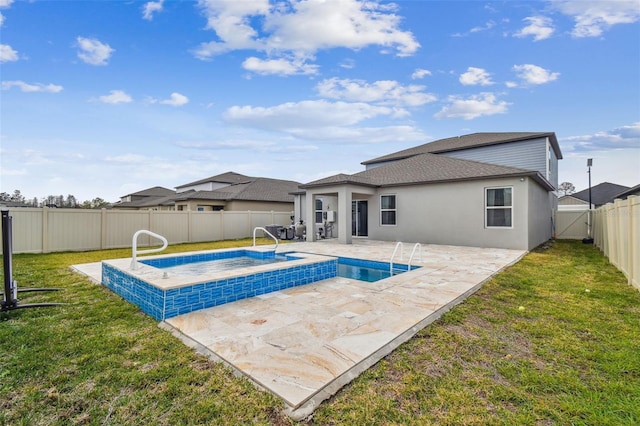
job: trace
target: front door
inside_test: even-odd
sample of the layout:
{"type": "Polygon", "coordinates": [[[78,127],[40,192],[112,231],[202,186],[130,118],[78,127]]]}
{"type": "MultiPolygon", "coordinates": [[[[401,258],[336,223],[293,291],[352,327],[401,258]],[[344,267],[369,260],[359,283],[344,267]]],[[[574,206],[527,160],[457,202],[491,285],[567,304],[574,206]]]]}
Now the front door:
{"type": "Polygon", "coordinates": [[[367,220],[368,216],[368,202],[365,200],[352,200],[352,236],[360,237],[364,237],[368,236],[368,224],[367,220]]]}

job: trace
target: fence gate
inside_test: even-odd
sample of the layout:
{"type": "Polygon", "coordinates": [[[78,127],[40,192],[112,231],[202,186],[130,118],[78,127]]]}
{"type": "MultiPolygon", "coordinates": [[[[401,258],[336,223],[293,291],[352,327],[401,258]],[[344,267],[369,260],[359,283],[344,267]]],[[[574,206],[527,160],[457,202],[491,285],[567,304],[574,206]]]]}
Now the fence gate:
{"type": "Polygon", "coordinates": [[[560,239],[582,239],[588,237],[588,222],[589,210],[583,210],[581,211],[557,211],[555,217],[556,217],[555,226],[555,238],[560,239]]]}

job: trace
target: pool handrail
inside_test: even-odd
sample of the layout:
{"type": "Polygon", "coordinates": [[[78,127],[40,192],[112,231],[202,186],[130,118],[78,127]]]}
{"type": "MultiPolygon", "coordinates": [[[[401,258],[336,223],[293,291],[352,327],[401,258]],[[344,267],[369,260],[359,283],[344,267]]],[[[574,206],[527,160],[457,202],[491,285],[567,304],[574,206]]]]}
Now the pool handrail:
{"type": "Polygon", "coordinates": [[[396,253],[399,247],[401,250],[400,259],[403,260],[403,254],[404,250],[403,247],[403,243],[399,241],[396,245],[394,249],[393,253],[390,260],[390,275],[393,275],[393,261],[395,257],[396,253]]]}
{"type": "Polygon", "coordinates": [[[131,269],[136,271],[137,267],[137,254],[146,254],[159,252],[167,248],[168,244],[167,239],[163,236],[159,234],[155,233],[151,231],[142,229],[135,232],[132,239],[132,256],[131,269]],[[137,239],[140,234],[146,234],[161,240],[163,243],[163,247],[159,248],[137,251],[137,239]]]}
{"type": "Polygon", "coordinates": [[[408,265],[408,269],[410,272],[411,268],[411,263],[412,261],[417,248],[419,247],[420,249],[419,253],[418,251],[420,263],[421,261],[422,263],[422,247],[420,243],[416,243],[413,248],[412,252],[409,259],[408,265]]]}
{"type": "Polygon", "coordinates": [[[277,250],[278,246],[278,239],[274,236],[266,229],[263,227],[255,227],[253,231],[253,247],[257,246],[256,245],[256,232],[257,230],[261,230],[266,234],[273,238],[275,242],[275,249],[273,250],[277,250]]]}

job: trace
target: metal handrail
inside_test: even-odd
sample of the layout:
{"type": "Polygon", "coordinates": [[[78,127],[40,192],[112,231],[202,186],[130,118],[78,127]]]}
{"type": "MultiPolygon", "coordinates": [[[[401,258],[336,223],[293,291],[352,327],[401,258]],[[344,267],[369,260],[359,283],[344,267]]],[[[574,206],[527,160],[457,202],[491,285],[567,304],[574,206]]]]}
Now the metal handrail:
{"type": "Polygon", "coordinates": [[[400,246],[401,251],[401,255],[400,256],[402,261],[403,257],[403,243],[401,242],[397,242],[390,260],[390,275],[393,275],[393,261],[395,257],[397,251],[400,246]]]}
{"type": "Polygon", "coordinates": [[[422,262],[422,252],[421,248],[422,248],[420,243],[416,243],[413,248],[412,252],[409,259],[408,265],[408,269],[410,272],[411,268],[411,263],[414,255],[417,248],[420,247],[419,255],[420,259],[420,262],[422,262]]]}
{"type": "Polygon", "coordinates": [[[132,240],[132,256],[131,269],[136,271],[137,267],[137,254],[146,254],[159,252],[167,248],[168,242],[166,238],[156,233],[146,230],[139,230],[134,233],[132,240]],[[163,247],[159,248],[137,251],[137,239],[140,234],[146,234],[161,240],[163,243],[163,247]]]}
{"type": "Polygon", "coordinates": [[[253,245],[255,248],[256,244],[256,232],[257,230],[261,230],[275,240],[275,248],[277,251],[278,245],[278,239],[274,236],[267,230],[263,227],[255,227],[253,231],[253,245]]]}

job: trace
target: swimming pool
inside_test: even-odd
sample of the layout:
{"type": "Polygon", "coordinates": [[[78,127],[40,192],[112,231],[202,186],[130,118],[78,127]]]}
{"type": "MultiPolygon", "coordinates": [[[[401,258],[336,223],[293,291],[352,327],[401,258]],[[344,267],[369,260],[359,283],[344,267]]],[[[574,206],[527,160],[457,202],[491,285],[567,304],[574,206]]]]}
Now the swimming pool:
{"type": "MultiPolygon", "coordinates": [[[[157,256],[141,260],[135,270],[130,269],[131,258],[102,261],[102,283],[110,289],[157,320],[163,320],[190,312],[315,282],[340,276],[371,282],[384,278],[383,269],[389,270],[389,263],[294,252],[275,255],[275,252],[255,249],[205,251],[191,254],[157,256]],[[244,258],[241,262],[247,262],[246,257],[259,260],[255,266],[242,265],[223,270],[199,269],[204,263],[216,263],[225,260],[244,258]],[[170,268],[180,266],[194,268],[187,274],[169,273],[170,268]]],[[[401,265],[394,264],[394,269],[402,270],[401,265]]]]}

